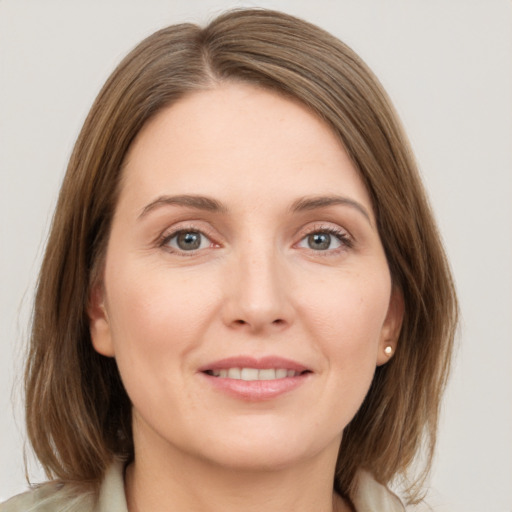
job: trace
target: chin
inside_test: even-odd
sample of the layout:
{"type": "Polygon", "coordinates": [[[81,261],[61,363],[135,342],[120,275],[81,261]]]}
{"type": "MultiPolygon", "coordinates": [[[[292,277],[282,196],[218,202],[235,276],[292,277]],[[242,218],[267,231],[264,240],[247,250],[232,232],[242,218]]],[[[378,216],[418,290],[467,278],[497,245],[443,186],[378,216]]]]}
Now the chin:
{"type": "Polygon", "coordinates": [[[207,448],[201,447],[202,455],[207,457],[211,462],[227,469],[252,472],[266,472],[283,470],[299,466],[303,462],[330,454],[335,462],[341,441],[341,434],[337,436],[328,443],[324,441],[330,437],[326,434],[323,438],[300,435],[300,432],[283,431],[277,432],[270,429],[255,429],[246,433],[241,437],[233,435],[226,440],[213,441],[207,448]]]}
{"type": "Polygon", "coordinates": [[[311,458],[311,454],[303,453],[302,449],[293,447],[276,449],[276,447],[262,447],[254,444],[250,449],[246,449],[234,447],[229,453],[219,453],[211,454],[210,462],[229,470],[241,472],[247,472],[251,473],[280,471],[295,467],[305,460],[311,458]]]}

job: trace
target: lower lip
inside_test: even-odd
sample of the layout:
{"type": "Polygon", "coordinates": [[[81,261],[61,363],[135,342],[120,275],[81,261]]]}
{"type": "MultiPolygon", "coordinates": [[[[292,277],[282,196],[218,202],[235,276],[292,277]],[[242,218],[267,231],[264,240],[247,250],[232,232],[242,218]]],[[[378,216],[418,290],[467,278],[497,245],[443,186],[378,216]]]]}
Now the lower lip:
{"type": "Polygon", "coordinates": [[[306,382],[311,374],[307,373],[292,377],[288,377],[280,379],[268,380],[245,381],[240,379],[233,379],[217,377],[212,376],[205,373],[200,373],[215,389],[239,399],[251,401],[260,401],[269,400],[294,390],[306,382]]]}

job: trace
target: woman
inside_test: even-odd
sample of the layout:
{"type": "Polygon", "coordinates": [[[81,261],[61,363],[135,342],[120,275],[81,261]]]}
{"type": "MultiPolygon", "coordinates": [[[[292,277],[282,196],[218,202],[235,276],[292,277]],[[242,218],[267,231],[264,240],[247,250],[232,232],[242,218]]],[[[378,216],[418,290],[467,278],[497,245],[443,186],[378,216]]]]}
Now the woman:
{"type": "Polygon", "coordinates": [[[415,502],[433,454],[439,405],[449,366],[457,308],[450,272],[409,147],[391,106],[375,77],[348,47],[320,29],[288,15],[259,9],[227,12],[202,29],[192,25],[171,26],[147,38],[124,59],[100,92],[75,146],[61,192],[39,280],[26,379],[27,423],[30,440],[52,483],[10,500],[0,510],[196,510],[392,511],[404,509],[386,485],[399,477],[407,477],[405,500],[415,502]],[[426,448],[423,472],[409,474],[420,448],[426,448]]]}

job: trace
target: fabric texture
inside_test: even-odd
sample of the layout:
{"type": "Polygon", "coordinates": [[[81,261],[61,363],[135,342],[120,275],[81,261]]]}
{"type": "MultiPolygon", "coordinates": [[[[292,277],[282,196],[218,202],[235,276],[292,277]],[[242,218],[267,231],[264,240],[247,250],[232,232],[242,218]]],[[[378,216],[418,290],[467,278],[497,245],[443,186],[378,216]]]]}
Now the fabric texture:
{"type": "MultiPolygon", "coordinates": [[[[124,465],[123,461],[116,461],[107,471],[101,486],[97,501],[92,494],[80,494],[74,493],[72,488],[52,483],[44,484],[32,490],[14,497],[0,505],[0,512],[128,512],[124,489],[124,465]]],[[[399,498],[384,486],[380,484],[367,472],[361,471],[357,477],[356,493],[352,499],[357,512],[403,512],[406,511],[399,498]]]]}

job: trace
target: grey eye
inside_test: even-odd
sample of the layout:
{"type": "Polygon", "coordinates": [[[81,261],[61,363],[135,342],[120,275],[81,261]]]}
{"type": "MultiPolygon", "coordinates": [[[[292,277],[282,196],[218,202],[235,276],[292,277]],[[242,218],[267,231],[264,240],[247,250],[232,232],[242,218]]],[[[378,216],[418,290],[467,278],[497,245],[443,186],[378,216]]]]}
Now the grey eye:
{"type": "Polygon", "coordinates": [[[315,233],[308,235],[307,240],[308,247],[315,250],[326,250],[330,248],[331,242],[331,235],[327,233],[315,233]]]}
{"type": "Polygon", "coordinates": [[[345,243],[342,239],[343,235],[333,234],[326,231],[316,231],[307,235],[299,242],[298,246],[304,248],[316,251],[324,251],[338,249],[345,243]]]}
{"type": "Polygon", "coordinates": [[[204,248],[209,246],[210,242],[208,238],[200,232],[196,231],[179,231],[170,238],[168,240],[167,245],[175,249],[182,251],[192,251],[204,248]]]}

